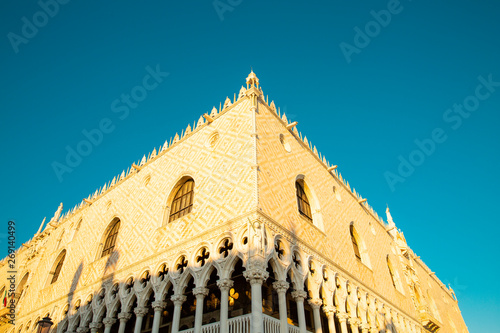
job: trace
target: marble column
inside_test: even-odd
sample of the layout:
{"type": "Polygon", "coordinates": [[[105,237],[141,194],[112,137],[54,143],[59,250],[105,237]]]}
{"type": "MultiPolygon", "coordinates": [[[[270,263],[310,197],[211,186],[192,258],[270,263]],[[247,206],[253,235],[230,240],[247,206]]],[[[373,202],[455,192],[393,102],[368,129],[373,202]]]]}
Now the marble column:
{"type": "Polygon", "coordinates": [[[258,267],[243,271],[243,275],[251,285],[251,333],[263,333],[263,329],[264,327],[263,323],[262,300],[262,285],[264,281],[268,278],[269,274],[264,268],[258,267]]]}
{"type": "Polygon", "coordinates": [[[278,295],[279,310],[280,324],[280,333],[288,333],[288,327],[286,297],[286,292],[289,287],[289,283],[285,281],[280,280],[273,283],[273,287],[276,291],[278,295]]]}
{"type": "Polygon", "coordinates": [[[335,307],[333,306],[323,306],[323,310],[327,316],[329,329],[329,333],[338,333],[336,332],[335,321],[335,307]]]}
{"type": "Polygon", "coordinates": [[[370,327],[371,326],[367,323],[363,323],[365,324],[362,324],[361,328],[362,328],[361,332],[364,333],[369,333],[370,327]]]}
{"type": "Polygon", "coordinates": [[[180,318],[181,312],[181,308],[182,304],[186,301],[186,296],[180,294],[176,294],[171,297],[171,299],[174,304],[174,309],[172,326],[171,333],[178,333],[179,329],[180,318]]]}
{"type": "Polygon", "coordinates": [[[204,287],[197,287],[193,289],[193,294],[196,298],[196,307],[195,318],[194,333],[201,333],[202,322],[203,318],[203,312],[204,298],[208,295],[209,291],[209,289],[204,287]]]}
{"type": "Polygon", "coordinates": [[[347,322],[348,317],[349,317],[347,313],[343,312],[339,312],[337,315],[338,318],[341,326],[341,333],[348,333],[347,322]]]}
{"type": "Polygon", "coordinates": [[[159,301],[155,301],[151,304],[154,310],[154,316],[152,328],[152,332],[150,333],[157,333],[159,332],[161,317],[162,312],[165,307],[166,307],[167,303],[164,301],[157,300],[159,301]]]}
{"type": "Polygon", "coordinates": [[[148,308],[146,307],[137,306],[134,310],[134,312],[136,315],[136,320],[135,324],[134,333],[140,333],[141,331],[143,319],[145,315],[149,312],[148,308]]]}
{"type": "Polygon", "coordinates": [[[313,314],[314,322],[315,333],[322,333],[321,319],[320,314],[320,309],[323,304],[323,303],[322,299],[318,298],[316,299],[312,299],[308,301],[309,304],[313,310],[313,314]]]}
{"type": "Polygon", "coordinates": [[[295,301],[296,301],[298,314],[299,326],[299,332],[302,333],[306,333],[306,325],[305,316],[304,305],[304,301],[307,297],[307,292],[302,290],[297,290],[292,292],[292,296],[295,301]]]}
{"type": "Polygon", "coordinates": [[[107,317],[103,319],[103,323],[105,328],[104,331],[104,333],[110,333],[112,326],[117,320],[115,318],[111,318],[107,317]]]}
{"type": "Polygon", "coordinates": [[[127,312],[122,312],[118,314],[118,319],[120,322],[119,326],[118,333],[123,333],[125,332],[126,324],[130,318],[131,318],[132,314],[127,312]]]}
{"type": "Polygon", "coordinates": [[[229,279],[222,279],[217,281],[217,284],[221,292],[221,298],[220,321],[220,333],[228,333],[228,311],[229,295],[229,291],[233,285],[233,281],[229,279]]]}
{"type": "Polygon", "coordinates": [[[352,318],[349,318],[349,321],[351,328],[352,333],[359,333],[359,319],[354,317],[350,317],[352,318]]]}

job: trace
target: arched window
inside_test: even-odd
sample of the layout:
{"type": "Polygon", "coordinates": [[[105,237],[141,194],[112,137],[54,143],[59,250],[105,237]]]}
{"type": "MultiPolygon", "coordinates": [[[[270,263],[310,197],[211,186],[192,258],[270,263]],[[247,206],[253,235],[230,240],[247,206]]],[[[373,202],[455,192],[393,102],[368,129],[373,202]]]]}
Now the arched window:
{"type": "Polygon", "coordinates": [[[63,250],[56,260],[57,263],[54,270],[49,274],[52,275],[52,276],[50,284],[52,284],[56,282],[58,278],[62,268],[66,254],[66,250],[63,250]]]}
{"type": "Polygon", "coordinates": [[[297,180],[299,181],[296,181],[296,190],[298,209],[300,214],[305,217],[311,221],[312,221],[312,215],[310,206],[309,201],[304,190],[304,188],[303,184],[301,180],[297,180]]]}
{"type": "Polygon", "coordinates": [[[350,235],[353,246],[354,253],[357,259],[361,260],[361,256],[359,248],[358,242],[355,235],[354,227],[351,223],[350,228],[350,235]]]}
{"type": "Polygon", "coordinates": [[[393,286],[397,289],[398,289],[395,275],[391,264],[389,258],[389,256],[387,256],[387,263],[388,267],[392,282],[393,286]]]}
{"type": "Polygon", "coordinates": [[[192,178],[189,178],[180,186],[175,195],[172,201],[169,219],[169,223],[191,212],[193,204],[194,190],[194,182],[192,178]]]}
{"type": "Polygon", "coordinates": [[[114,249],[120,225],[120,221],[121,220],[117,219],[116,220],[111,226],[106,237],[103,248],[101,257],[103,257],[112,253],[114,249]]]}

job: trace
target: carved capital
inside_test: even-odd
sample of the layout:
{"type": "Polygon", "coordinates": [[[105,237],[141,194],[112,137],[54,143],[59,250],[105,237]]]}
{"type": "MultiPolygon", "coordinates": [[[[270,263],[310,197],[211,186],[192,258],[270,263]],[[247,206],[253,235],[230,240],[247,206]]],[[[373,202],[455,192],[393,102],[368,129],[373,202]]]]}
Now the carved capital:
{"type": "Polygon", "coordinates": [[[149,312],[148,308],[144,307],[141,307],[139,306],[134,309],[134,313],[135,313],[137,317],[142,317],[148,313],[149,312]]]}
{"type": "Polygon", "coordinates": [[[262,284],[268,278],[269,274],[265,269],[259,268],[252,268],[252,269],[244,271],[243,274],[245,278],[249,281],[251,285],[254,284],[262,284]]]}
{"type": "Polygon", "coordinates": [[[117,320],[115,318],[111,318],[107,317],[103,319],[103,324],[106,326],[104,327],[109,327],[113,325],[117,320]]]}
{"type": "Polygon", "coordinates": [[[340,323],[346,322],[349,317],[347,313],[343,312],[338,312],[337,315],[337,317],[340,323]]]}
{"type": "Polygon", "coordinates": [[[291,295],[295,301],[305,301],[303,300],[307,298],[307,292],[302,290],[296,290],[291,293],[291,295]]]}
{"type": "Polygon", "coordinates": [[[120,312],[118,315],[118,320],[119,318],[120,322],[125,322],[125,323],[131,318],[132,314],[128,312],[120,312]]]}
{"type": "Polygon", "coordinates": [[[323,300],[319,298],[315,298],[317,299],[312,299],[308,300],[309,305],[314,309],[319,309],[323,304],[323,300]]]}
{"type": "Polygon", "coordinates": [[[193,295],[197,296],[196,297],[200,296],[205,297],[208,295],[209,291],[209,289],[205,287],[195,287],[197,288],[193,288],[193,295]]]}
{"type": "Polygon", "coordinates": [[[333,306],[330,306],[324,305],[322,308],[324,312],[327,316],[327,317],[329,316],[333,316],[335,314],[336,310],[337,309],[333,306]]]}
{"type": "MultiPolygon", "coordinates": [[[[95,331],[102,327],[102,323],[96,322],[91,322],[89,325],[89,327],[91,331],[95,331]]],[[[78,332],[78,329],[77,330],[78,332]]]]}
{"type": "Polygon", "coordinates": [[[78,327],[76,330],[77,333],[85,333],[89,331],[89,328],[82,327],[78,327]]]}
{"type": "Polygon", "coordinates": [[[171,299],[175,306],[181,306],[186,300],[186,296],[178,294],[171,296],[171,299]]]}
{"type": "Polygon", "coordinates": [[[289,283],[285,281],[281,280],[280,280],[278,281],[277,281],[272,284],[274,289],[275,289],[278,294],[283,293],[284,293],[288,290],[289,286],[289,283]]]}
{"type": "Polygon", "coordinates": [[[349,322],[351,326],[359,326],[360,322],[358,318],[354,317],[350,317],[352,318],[349,318],[349,322]]]}
{"type": "Polygon", "coordinates": [[[222,279],[217,281],[217,284],[220,290],[223,291],[227,292],[228,291],[232,288],[234,283],[232,280],[228,279],[222,279]]]}
{"type": "Polygon", "coordinates": [[[152,306],[155,312],[156,311],[161,311],[166,307],[167,303],[165,301],[161,301],[160,300],[152,302],[152,306]]]}
{"type": "Polygon", "coordinates": [[[370,328],[370,325],[367,323],[363,323],[361,326],[362,332],[364,333],[368,333],[370,328]]]}

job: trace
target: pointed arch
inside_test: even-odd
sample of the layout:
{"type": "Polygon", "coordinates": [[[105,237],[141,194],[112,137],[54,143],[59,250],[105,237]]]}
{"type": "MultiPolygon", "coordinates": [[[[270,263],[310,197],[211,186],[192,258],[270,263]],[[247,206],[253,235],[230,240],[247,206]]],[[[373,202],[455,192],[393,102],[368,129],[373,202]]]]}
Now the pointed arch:
{"type": "Polygon", "coordinates": [[[314,190],[309,186],[305,176],[303,174],[299,174],[295,180],[295,185],[297,204],[297,208],[300,215],[301,216],[323,232],[324,232],[324,227],[318,198],[315,194],[314,190]]]}
{"type": "Polygon", "coordinates": [[[172,222],[190,213],[193,209],[194,197],[195,184],[194,179],[190,176],[183,176],[178,180],[176,184],[171,191],[167,200],[167,208],[165,212],[164,220],[164,224],[172,222]]]}
{"type": "Polygon", "coordinates": [[[53,266],[49,272],[48,280],[48,284],[54,284],[58,279],[62,269],[66,255],[66,249],[63,249],[59,254],[54,262],[53,266]]]}
{"type": "Polygon", "coordinates": [[[104,235],[103,240],[100,245],[100,253],[99,258],[102,258],[113,253],[118,235],[121,223],[121,218],[115,217],[108,226],[104,235]]]}
{"type": "Polygon", "coordinates": [[[349,226],[349,231],[351,242],[352,242],[353,250],[355,257],[359,260],[369,268],[371,269],[371,266],[369,258],[367,249],[363,240],[358,233],[354,225],[354,222],[351,222],[349,226]]]}

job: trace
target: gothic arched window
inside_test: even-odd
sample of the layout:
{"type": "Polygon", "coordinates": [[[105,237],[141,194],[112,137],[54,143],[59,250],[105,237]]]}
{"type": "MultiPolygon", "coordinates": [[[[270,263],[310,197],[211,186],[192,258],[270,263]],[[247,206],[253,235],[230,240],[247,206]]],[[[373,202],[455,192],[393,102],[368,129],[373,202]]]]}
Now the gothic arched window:
{"type": "Polygon", "coordinates": [[[355,231],[353,226],[351,223],[350,228],[350,235],[353,246],[354,253],[357,259],[361,260],[361,256],[359,248],[358,241],[356,238],[355,231]]]}
{"type": "Polygon", "coordinates": [[[182,184],[178,189],[172,201],[169,219],[169,223],[191,212],[193,204],[194,190],[194,179],[190,178],[186,180],[182,184]]]}
{"type": "Polygon", "coordinates": [[[60,274],[64,261],[66,254],[66,250],[63,250],[59,256],[58,257],[56,261],[57,262],[54,270],[51,272],[50,273],[52,276],[50,284],[52,284],[56,282],[60,274]]]}
{"type": "Polygon", "coordinates": [[[118,234],[119,229],[120,225],[120,220],[116,219],[109,229],[104,244],[101,257],[103,257],[113,252],[118,234]]]}
{"type": "Polygon", "coordinates": [[[304,190],[304,187],[301,181],[296,181],[296,190],[298,209],[300,214],[308,219],[312,221],[312,215],[310,206],[309,201],[306,194],[304,190]]]}

